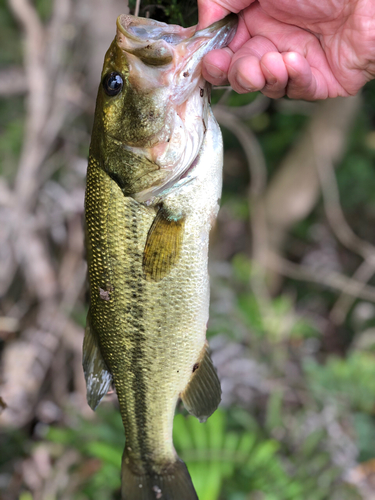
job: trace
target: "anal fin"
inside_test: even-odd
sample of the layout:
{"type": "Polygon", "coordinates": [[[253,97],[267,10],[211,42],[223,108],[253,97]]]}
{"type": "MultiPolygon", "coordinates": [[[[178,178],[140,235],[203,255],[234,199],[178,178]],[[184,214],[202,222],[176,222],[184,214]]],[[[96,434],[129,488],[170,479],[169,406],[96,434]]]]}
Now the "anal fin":
{"type": "Polygon", "coordinates": [[[193,368],[193,372],[190,381],[180,396],[186,409],[193,415],[197,417],[200,422],[204,422],[217,408],[221,400],[221,388],[217,373],[210,356],[209,351],[208,344],[206,343],[199,359],[193,368]]]}
{"type": "Polygon", "coordinates": [[[180,255],[183,236],[184,220],[184,216],[175,216],[162,206],[158,212],[149,231],[143,255],[143,269],[147,280],[154,281],[159,281],[165,277],[171,270],[178,260],[180,255]]]}
{"type": "Polygon", "coordinates": [[[90,311],[87,316],[87,317],[83,347],[83,368],[86,381],[87,395],[87,401],[90,407],[95,410],[104,396],[105,396],[109,389],[112,381],[112,376],[109,371],[100,351],[99,344],[94,331],[93,330],[90,323],[90,311]]]}

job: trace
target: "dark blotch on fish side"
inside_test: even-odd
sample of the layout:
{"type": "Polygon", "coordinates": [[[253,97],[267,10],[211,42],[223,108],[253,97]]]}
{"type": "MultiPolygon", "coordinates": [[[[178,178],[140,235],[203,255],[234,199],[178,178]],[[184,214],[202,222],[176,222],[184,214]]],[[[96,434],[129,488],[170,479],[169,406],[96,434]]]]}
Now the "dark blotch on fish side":
{"type": "Polygon", "coordinates": [[[101,300],[108,301],[110,300],[110,292],[99,287],[99,296],[101,300]]]}
{"type": "Polygon", "coordinates": [[[193,367],[192,373],[193,372],[194,373],[199,367],[199,363],[195,363],[193,367]]]}

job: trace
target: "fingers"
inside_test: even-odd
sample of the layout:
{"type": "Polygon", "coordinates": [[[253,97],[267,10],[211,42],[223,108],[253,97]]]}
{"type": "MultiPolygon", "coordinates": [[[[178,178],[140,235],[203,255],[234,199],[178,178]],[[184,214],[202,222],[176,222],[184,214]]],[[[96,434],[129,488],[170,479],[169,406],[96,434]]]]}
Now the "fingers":
{"type": "Polygon", "coordinates": [[[240,12],[237,33],[227,49],[210,53],[203,59],[203,76],[214,85],[222,85],[228,80],[236,92],[243,93],[259,90],[267,96],[276,99],[284,95],[296,99],[314,100],[341,95],[347,95],[347,93],[335,76],[326,53],[326,47],[319,36],[294,24],[280,20],[268,14],[259,3],[252,0],[198,0],[200,11],[200,21],[208,24],[224,15],[230,10],[235,11],[244,2],[249,6],[240,12]]]}
{"type": "Polygon", "coordinates": [[[278,98],[284,95],[288,80],[288,73],[282,56],[272,42],[266,38],[261,36],[255,36],[246,42],[236,53],[233,57],[228,74],[228,78],[234,90],[239,93],[260,90],[266,95],[273,98],[278,98]]]}
{"type": "MultiPolygon", "coordinates": [[[[206,79],[216,85],[223,84],[227,78],[235,91],[239,93],[243,93],[260,90],[265,95],[272,98],[278,98],[286,95],[295,99],[315,100],[347,94],[335,77],[320,39],[312,33],[297,26],[280,21],[270,16],[261,8],[259,2],[254,2],[239,15],[239,26],[235,37],[226,51],[215,51],[206,56],[203,63],[203,73],[206,79]]],[[[214,0],[223,5],[228,6],[229,0],[214,0]]],[[[203,3],[210,0],[198,0],[203,3]]]]}
{"type": "Polygon", "coordinates": [[[233,54],[233,53],[228,47],[220,50],[214,50],[209,53],[204,57],[203,61],[202,70],[202,74],[205,79],[214,85],[224,85],[228,83],[227,77],[233,54]]]}
{"type": "Polygon", "coordinates": [[[248,55],[236,60],[230,68],[228,78],[231,85],[234,90],[239,93],[261,90],[264,95],[276,99],[285,95],[288,78],[288,73],[282,55],[275,51],[265,53],[260,59],[254,55],[248,55]]]}
{"type": "Polygon", "coordinates": [[[215,85],[221,85],[226,84],[228,80],[234,90],[240,94],[255,91],[260,91],[265,95],[271,98],[276,99],[286,95],[293,99],[316,100],[339,95],[335,89],[336,85],[332,75],[325,71],[321,52],[312,50],[312,54],[307,53],[307,57],[297,52],[288,52],[280,53],[275,45],[267,38],[260,36],[255,36],[248,40],[234,53],[229,48],[212,51],[204,57],[202,73],[205,79],[215,85]],[[311,64],[317,59],[316,68],[311,64]]]}
{"type": "Polygon", "coordinates": [[[235,54],[228,48],[210,52],[204,59],[204,65],[202,71],[204,78],[215,85],[223,85],[229,82],[234,90],[239,94],[256,91],[260,91],[269,98],[278,99],[285,95],[293,99],[316,100],[331,97],[325,76],[317,69],[311,66],[305,57],[295,52],[288,52],[281,54],[273,47],[255,37],[235,54]],[[274,50],[265,51],[271,48],[274,50]]]}
{"type": "Polygon", "coordinates": [[[288,73],[282,55],[277,52],[271,52],[264,54],[260,61],[260,66],[266,80],[266,84],[262,91],[266,96],[275,99],[277,99],[285,95],[286,89],[288,82],[288,73]]]}
{"type": "Polygon", "coordinates": [[[289,98],[297,99],[312,100],[325,99],[329,96],[328,87],[326,79],[318,69],[312,68],[305,57],[296,52],[283,53],[283,60],[288,73],[289,79],[286,92],[289,98]]]}
{"type": "Polygon", "coordinates": [[[260,90],[266,95],[275,99],[283,96],[288,82],[288,73],[282,55],[277,52],[274,46],[267,41],[252,39],[245,48],[240,49],[234,56],[232,51],[228,48],[220,50],[215,50],[206,55],[203,61],[202,73],[204,78],[214,85],[224,85],[229,81],[233,89],[238,93],[245,93],[260,90]]]}
{"type": "Polygon", "coordinates": [[[294,99],[314,100],[325,99],[330,96],[326,77],[317,68],[311,67],[306,58],[297,52],[289,52],[282,54],[275,51],[268,52],[258,58],[252,54],[248,54],[238,59],[234,57],[228,73],[228,79],[232,87],[236,92],[241,93],[253,91],[260,91],[268,97],[275,99],[279,98],[285,95],[294,99]]]}

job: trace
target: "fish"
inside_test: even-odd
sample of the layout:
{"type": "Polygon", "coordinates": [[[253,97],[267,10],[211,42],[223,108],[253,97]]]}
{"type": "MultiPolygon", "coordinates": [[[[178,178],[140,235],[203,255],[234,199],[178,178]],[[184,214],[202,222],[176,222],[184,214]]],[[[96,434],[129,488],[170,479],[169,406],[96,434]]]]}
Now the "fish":
{"type": "Polygon", "coordinates": [[[83,347],[83,365],[86,382],[88,403],[94,411],[113,383],[116,390],[126,438],[121,468],[122,500],[193,500],[198,498],[186,466],[174,449],[172,437],[173,421],[177,403],[181,399],[186,409],[203,423],[215,410],[221,399],[220,383],[211,359],[206,338],[209,304],[208,248],[210,231],[218,214],[222,184],[222,136],[210,106],[210,86],[201,75],[202,57],[211,50],[224,47],[233,39],[238,18],[233,14],[203,30],[196,31],[196,27],[186,28],[128,15],[118,16],[116,36],[106,53],[98,93],[89,156],[85,200],[85,226],[90,298],[83,347]]]}

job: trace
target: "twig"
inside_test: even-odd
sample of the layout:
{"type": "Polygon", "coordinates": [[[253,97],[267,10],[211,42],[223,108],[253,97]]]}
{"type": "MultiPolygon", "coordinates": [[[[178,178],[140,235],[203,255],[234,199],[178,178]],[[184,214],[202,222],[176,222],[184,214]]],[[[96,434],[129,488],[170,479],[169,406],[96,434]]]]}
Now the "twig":
{"type": "Polygon", "coordinates": [[[269,267],[279,273],[290,278],[303,281],[309,281],[340,291],[345,287],[346,293],[357,298],[361,298],[375,303],[375,288],[364,284],[344,275],[333,271],[327,272],[326,270],[312,269],[306,266],[296,264],[274,253],[269,253],[269,257],[267,261],[269,267]]]}
{"type": "Polygon", "coordinates": [[[28,86],[23,68],[12,66],[0,71],[0,96],[4,97],[24,94],[28,91],[28,86]]]}
{"type": "Polygon", "coordinates": [[[138,17],[139,15],[140,6],[141,0],[136,0],[136,4],[134,14],[135,17],[138,17]]]}
{"type": "Polygon", "coordinates": [[[260,93],[256,97],[252,102],[246,105],[237,107],[233,106],[226,106],[226,102],[228,101],[230,95],[233,90],[228,84],[223,86],[214,86],[213,89],[216,90],[226,90],[220,98],[215,107],[219,106],[222,110],[227,112],[233,116],[233,115],[244,120],[246,120],[252,117],[260,114],[266,110],[272,100],[260,93]]]}
{"type": "Polygon", "coordinates": [[[225,91],[220,98],[217,104],[217,106],[224,106],[227,101],[229,97],[232,92],[232,88],[229,86],[217,86],[219,87],[214,87],[214,89],[221,90],[225,90],[225,91]]]}
{"type": "MultiPolygon", "coordinates": [[[[333,306],[330,312],[330,318],[334,324],[339,325],[344,322],[346,317],[349,310],[353,304],[357,297],[349,295],[346,289],[344,289],[333,306]]],[[[353,275],[353,279],[357,281],[362,284],[362,287],[365,287],[365,284],[371,279],[374,274],[374,268],[372,264],[370,264],[365,259],[357,269],[353,275]]]]}
{"type": "Polygon", "coordinates": [[[25,45],[24,64],[28,94],[26,123],[24,141],[15,184],[19,205],[18,210],[21,212],[31,205],[36,195],[38,185],[38,171],[62,125],[68,111],[66,105],[61,96],[66,95],[58,85],[65,82],[64,73],[64,68],[61,68],[61,58],[66,42],[63,35],[63,28],[69,17],[71,2],[67,0],[55,1],[51,23],[48,30],[44,27],[34,7],[29,0],[8,0],[13,13],[21,25],[25,34],[25,45]]]}
{"type": "Polygon", "coordinates": [[[267,171],[263,153],[260,146],[251,129],[241,122],[232,109],[237,109],[219,105],[215,105],[213,108],[214,115],[220,124],[232,132],[240,142],[249,165],[251,177],[251,195],[257,197],[263,194],[266,184],[267,171]]]}
{"type": "Polygon", "coordinates": [[[64,72],[65,68],[61,63],[62,49],[66,44],[66,32],[65,30],[70,17],[72,6],[72,0],[61,0],[57,1],[54,1],[52,16],[46,31],[48,35],[48,44],[46,48],[46,65],[48,68],[48,74],[52,84],[56,85],[64,72]]]}
{"type": "Polygon", "coordinates": [[[300,100],[295,100],[279,99],[274,101],[274,105],[277,111],[283,114],[296,114],[310,116],[314,111],[319,104],[315,102],[311,102],[300,100]]]}
{"type": "Polygon", "coordinates": [[[361,256],[375,267],[375,247],[367,241],[361,239],[355,234],[347,222],[341,208],[339,192],[335,176],[332,160],[325,152],[325,148],[324,139],[331,140],[331,138],[317,138],[314,133],[312,137],[314,148],[315,163],[322,191],[324,206],[327,217],[331,227],[338,240],[346,247],[353,252],[361,256]]]}
{"type": "Polygon", "coordinates": [[[267,230],[263,206],[260,201],[262,197],[266,184],[266,174],[267,176],[266,166],[263,154],[259,144],[251,130],[244,124],[226,107],[217,104],[213,109],[215,116],[220,124],[232,132],[240,142],[246,157],[249,167],[251,176],[250,195],[253,205],[253,211],[258,214],[252,217],[253,241],[253,258],[258,262],[262,262],[267,253],[267,230]]]}
{"type": "Polygon", "coordinates": [[[267,170],[264,156],[259,143],[249,127],[248,127],[236,116],[232,112],[232,108],[227,108],[226,106],[216,105],[213,109],[215,116],[220,124],[229,130],[236,136],[240,143],[247,159],[251,177],[251,181],[249,193],[249,202],[251,206],[251,215],[250,222],[253,240],[252,251],[252,258],[254,265],[252,269],[250,280],[251,286],[263,316],[268,317],[272,315],[271,300],[267,288],[265,275],[267,267],[268,245],[267,226],[264,203],[264,193],[266,185],[267,170]]]}
{"type": "Polygon", "coordinates": [[[23,206],[27,206],[34,191],[36,174],[45,152],[40,146],[40,135],[48,113],[48,97],[49,93],[48,80],[45,70],[44,61],[45,52],[44,48],[45,34],[44,28],[35,8],[28,0],[9,0],[10,7],[23,29],[26,37],[24,60],[25,71],[29,91],[27,103],[27,116],[24,143],[16,179],[16,189],[23,206]]]}
{"type": "MultiPolygon", "coordinates": [[[[322,192],[325,212],[333,232],[341,243],[351,251],[361,256],[364,260],[353,276],[356,281],[364,284],[372,277],[375,272],[375,247],[370,243],[358,237],[353,231],[346,220],[341,207],[339,191],[334,171],[333,162],[328,152],[330,150],[325,141],[331,139],[317,137],[317,132],[312,134],[312,139],[315,159],[315,163],[322,192]]],[[[340,324],[344,321],[348,311],[355,300],[355,296],[349,294],[345,286],[330,313],[330,317],[335,324],[340,324]]]]}
{"type": "MultiPolygon", "coordinates": [[[[5,251],[11,250],[12,261],[7,264],[7,275],[2,274],[1,290],[10,285],[9,270],[15,275],[18,263],[29,286],[18,285],[29,289],[22,295],[22,302],[27,304],[27,311],[34,300],[34,323],[21,333],[20,340],[12,345],[6,345],[2,354],[3,368],[6,377],[1,389],[11,404],[1,417],[2,423],[24,424],[32,415],[30,411],[58,347],[60,338],[68,326],[69,316],[82,291],[86,273],[86,266],[82,259],[82,249],[73,245],[68,249],[67,266],[71,281],[63,283],[62,277],[57,275],[49,242],[51,234],[45,232],[52,214],[47,213],[42,201],[37,196],[39,186],[43,180],[42,167],[55,139],[63,128],[69,108],[66,104],[66,90],[72,70],[63,63],[64,52],[69,41],[63,28],[68,25],[71,13],[71,0],[54,0],[51,20],[48,27],[44,27],[31,0],[8,0],[10,7],[20,24],[25,36],[24,62],[26,85],[28,91],[23,148],[13,191],[4,183],[0,183],[0,191],[5,194],[0,207],[0,221],[6,221],[0,232],[0,244],[5,251]],[[12,370],[15,365],[12,359],[17,359],[17,377],[12,370]],[[7,246],[3,245],[4,236],[8,241],[7,246]]],[[[20,317],[20,330],[25,327],[20,317]]],[[[80,213],[76,219],[80,228],[80,213]]],[[[61,209],[55,201],[54,209],[61,209]]],[[[72,229],[68,227],[69,236],[72,229]]]]}
{"type": "Polygon", "coordinates": [[[44,485],[41,498],[46,499],[51,498],[49,499],[57,498],[60,493],[64,491],[69,483],[71,475],[70,471],[71,467],[80,462],[81,458],[78,452],[74,449],[69,449],[60,457],[58,459],[52,473],[44,485]]]}
{"type": "Polygon", "coordinates": [[[256,97],[252,102],[248,104],[243,106],[239,106],[227,107],[227,111],[239,118],[243,120],[247,120],[262,113],[269,107],[271,101],[272,100],[260,93],[256,97]]]}

